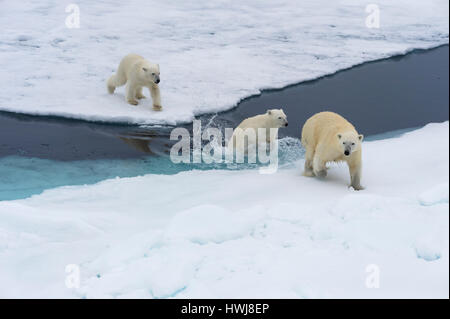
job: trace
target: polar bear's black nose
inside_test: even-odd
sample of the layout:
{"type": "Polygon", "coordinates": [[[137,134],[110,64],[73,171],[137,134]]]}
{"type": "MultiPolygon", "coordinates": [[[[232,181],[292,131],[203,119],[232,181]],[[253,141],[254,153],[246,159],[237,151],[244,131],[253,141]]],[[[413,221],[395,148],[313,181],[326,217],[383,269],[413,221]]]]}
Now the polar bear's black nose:
{"type": "Polygon", "coordinates": [[[351,155],[349,154],[351,153],[347,150],[343,153],[347,156],[351,155]]]}
{"type": "Polygon", "coordinates": [[[160,79],[157,79],[156,82],[157,84],[160,83],[160,79]]]}
{"type": "Polygon", "coordinates": [[[286,122],[285,125],[286,128],[288,126],[288,122],[286,122]]]}

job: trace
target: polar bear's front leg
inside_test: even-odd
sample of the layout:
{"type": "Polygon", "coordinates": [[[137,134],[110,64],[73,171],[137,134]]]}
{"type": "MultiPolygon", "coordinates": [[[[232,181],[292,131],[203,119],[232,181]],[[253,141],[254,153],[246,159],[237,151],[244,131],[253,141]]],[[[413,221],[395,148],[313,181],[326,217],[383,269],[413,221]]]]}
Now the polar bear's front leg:
{"type": "Polygon", "coordinates": [[[158,111],[162,109],[160,93],[159,86],[157,85],[153,85],[149,87],[151,95],[153,102],[153,109],[158,111]]]}
{"type": "Polygon", "coordinates": [[[129,82],[127,86],[126,97],[128,103],[132,105],[137,105],[138,103],[139,102],[135,99],[136,93],[136,87],[135,83],[131,82],[129,82]]]}
{"type": "Polygon", "coordinates": [[[362,168],[360,163],[352,165],[349,162],[349,168],[351,179],[351,185],[354,189],[358,191],[360,190],[364,190],[364,188],[361,184],[360,182],[361,178],[361,174],[362,168]]]}
{"type": "Polygon", "coordinates": [[[278,139],[278,128],[266,128],[266,143],[270,144],[278,139]]]}
{"type": "Polygon", "coordinates": [[[356,151],[358,152],[353,153],[347,162],[348,163],[351,180],[351,185],[354,189],[359,191],[364,189],[360,182],[361,178],[362,167],[361,156],[361,151],[356,151]]]}

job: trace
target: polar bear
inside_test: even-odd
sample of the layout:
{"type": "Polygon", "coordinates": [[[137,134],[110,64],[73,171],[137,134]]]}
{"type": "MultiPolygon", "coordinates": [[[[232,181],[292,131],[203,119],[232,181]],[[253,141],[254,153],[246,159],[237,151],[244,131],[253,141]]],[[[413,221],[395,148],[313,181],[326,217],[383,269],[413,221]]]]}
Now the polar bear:
{"type": "Polygon", "coordinates": [[[349,168],[351,179],[351,186],[356,190],[360,190],[364,189],[360,184],[362,164],[361,154],[362,150],[361,143],[363,139],[363,135],[357,133],[353,125],[340,115],[332,112],[322,112],[314,115],[306,121],[303,127],[301,140],[302,144],[306,150],[304,173],[305,176],[312,176],[325,177],[327,174],[326,162],[339,162],[343,161],[347,162],[349,168]]]}
{"type": "Polygon", "coordinates": [[[256,116],[248,118],[242,121],[233,132],[233,134],[228,144],[228,150],[233,145],[236,150],[243,153],[247,153],[247,149],[245,146],[245,141],[247,136],[247,145],[256,144],[263,141],[258,141],[258,128],[266,129],[265,130],[264,138],[265,136],[266,143],[270,144],[276,140],[278,136],[278,130],[279,128],[288,126],[287,116],[282,109],[270,109],[264,114],[256,115],[256,116]],[[271,129],[275,129],[274,134],[270,133],[271,129]]]}
{"type": "Polygon", "coordinates": [[[127,84],[126,93],[126,99],[129,104],[135,105],[139,104],[137,100],[145,98],[142,92],[142,88],[145,87],[149,88],[153,102],[153,109],[158,111],[162,109],[161,102],[160,92],[158,84],[160,81],[160,69],[158,64],[154,64],[149,62],[142,57],[136,54],[129,54],[121,60],[117,72],[108,79],[107,84],[108,93],[113,94],[116,88],[125,84],[127,84]]]}

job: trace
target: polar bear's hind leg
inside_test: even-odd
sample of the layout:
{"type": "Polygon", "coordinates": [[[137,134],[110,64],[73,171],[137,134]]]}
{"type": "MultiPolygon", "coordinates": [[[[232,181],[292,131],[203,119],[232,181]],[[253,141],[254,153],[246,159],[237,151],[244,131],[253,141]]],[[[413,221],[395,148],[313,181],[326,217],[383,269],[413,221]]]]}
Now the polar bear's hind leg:
{"type": "Polygon", "coordinates": [[[134,83],[130,83],[130,81],[127,85],[126,98],[128,103],[132,105],[137,105],[138,103],[139,102],[135,99],[136,95],[136,87],[134,83]]]}
{"type": "Polygon", "coordinates": [[[117,74],[115,74],[110,77],[107,82],[107,88],[109,93],[112,94],[114,93],[116,87],[117,87],[121,86],[125,84],[127,80],[125,76],[117,74]]]}
{"type": "Polygon", "coordinates": [[[142,87],[138,87],[136,90],[136,99],[145,99],[146,97],[144,94],[143,96],[142,87]]]}
{"type": "Polygon", "coordinates": [[[326,163],[323,162],[320,158],[317,153],[314,155],[313,164],[313,171],[316,176],[321,178],[325,178],[327,176],[327,172],[326,163]]]}
{"type": "Polygon", "coordinates": [[[305,163],[303,176],[311,177],[315,176],[313,168],[313,164],[314,152],[309,146],[306,151],[305,158],[305,163]]]}

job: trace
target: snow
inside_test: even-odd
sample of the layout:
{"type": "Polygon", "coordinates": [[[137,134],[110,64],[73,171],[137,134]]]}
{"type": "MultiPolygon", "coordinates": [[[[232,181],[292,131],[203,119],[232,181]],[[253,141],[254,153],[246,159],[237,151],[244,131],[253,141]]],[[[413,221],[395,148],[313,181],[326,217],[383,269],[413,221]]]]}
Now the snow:
{"type": "Polygon", "coordinates": [[[429,48],[448,43],[448,0],[423,1],[419,0],[376,0],[380,10],[380,28],[367,28],[365,24],[367,3],[355,0],[328,1],[324,0],[281,1],[225,1],[221,0],[199,1],[155,1],[141,0],[96,2],[85,0],[75,1],[80,10],[80,28],[70,29],[64,24],[68,15],[65,2],[27,0],[23,1],[1,1],[0,6],[0,63],[2,70],[0,81],[0,110],[39,115],[53,115],[95,121],[118,122],[145,124],[173,124],[190,121],[198,114],[221,111],[232,108],[241,99],[258,93],[264,88],[280,88],[293,83],[315,78],[365,62],[407,52],[415,48],[429,48]],[[139,53],[148,59],[161,65],[163,113],[152,111],[150,99],[146,99],[138,107],[125,104],[124,89],[120,87],[112,97],[106,93],[105,81],[117,68],[121,58],[131,52],[139,53]]]}
{"type": "Polygon", "coordinates": [[[299,158],[293,167],[287,166],[270,175],[259,174],[257,169],[235,171],[227,170],[189,171],[171,175],[148,175],[130,178],[117,178],[86,186],[68,186],[52,189],[23,200],[0,201],[0,297],[123,298],[349,298],[449,298],[449,209],[448,196],[449,162],[449,122],[432,124],[399,137],[363,143],[364,172],[362,181],[367,190],[357,192],[348,188],[348,172],[345,166],[333,166],[325,180],[303,177],[301,173],[304,160],[299,158]],[[78,288],[66,288],[66,265],[80,266],[80,284],[78,288]],[[379,288],[367,288],[366,284],[375,269],[379,274],[379,288]]]}
{"type": "Polygon", "coordinates": [[[449,184],[447,183],[443,183],[438,185],[437,185],[431,189],[427,191],[426,191],[419,195],[419,200],[422,205],[430,206],[431,205],[435,205],[441,203],[449,203],[449,184]]]}
{"type": "Polygon", "coordinates": [[[212,205],[203,205],[178,213],[170,222],[165,233],[166,239],[185,239],[195,243],[204,244],[211,242],[218,243],[242,237],[243,234],[249,234],[258,220],[258,213],[252,214],[256,218],[249,218],[245,212],[241,214],[231,212],[223,208],[212,205]]]}

